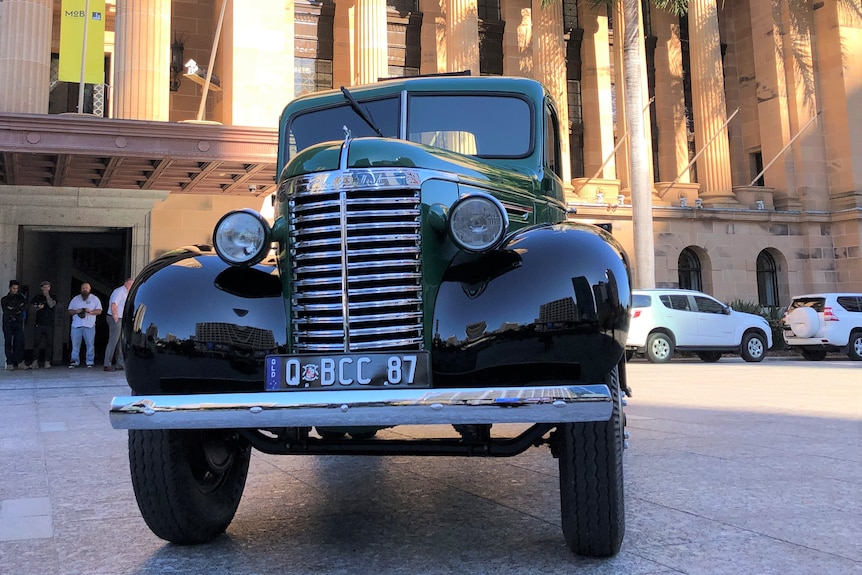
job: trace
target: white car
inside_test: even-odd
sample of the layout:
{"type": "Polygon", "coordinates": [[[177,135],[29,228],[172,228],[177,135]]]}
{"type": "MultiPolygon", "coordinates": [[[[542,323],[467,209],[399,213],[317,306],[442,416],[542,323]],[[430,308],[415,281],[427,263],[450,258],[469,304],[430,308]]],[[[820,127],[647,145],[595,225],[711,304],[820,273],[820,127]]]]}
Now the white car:
{"type": "Polygon", "coordinates": [[[739,353],[744,360],[750,362],[761,362],[772,345],[772,331],[766,320],[757,315],[736,311],[709,295],[698,291],[675,289],[656,289],[652,290],[633,290],[630,326],[626,346],[629,359],[634,353],[643,353],[650,362],[661,363],[669,361],[676,350],[695,352],[701,360],[708,362],[718,361],[724,352],[739,353]]]}
{"type": "Polygon", "coordinates": [[[794,297],[783,319],[783,333],[785,341],[790,348],[799,350],[806,359],[814,361],[823,360],[829,351],[846,353],[851,360],[862,361],[862,293],[822,293],[804,295],[794,297]]]}

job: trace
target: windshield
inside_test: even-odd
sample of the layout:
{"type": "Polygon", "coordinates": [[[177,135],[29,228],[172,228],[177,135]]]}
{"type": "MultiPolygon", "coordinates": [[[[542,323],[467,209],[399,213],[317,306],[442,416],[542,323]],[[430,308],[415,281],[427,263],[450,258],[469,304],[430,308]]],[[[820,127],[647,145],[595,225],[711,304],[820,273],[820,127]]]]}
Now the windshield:
{"type": "MultiPolygon", "coordinates": [[[[516,158],[529,156],[533,148],[532,111],[528,101],[516,95],[496,94],[427,94],[417,95],[413,94],[408,101],[407,139],[411,141],[483,158],[516,158]]],[[[375,131],[346,103],[333,107],[308,111],[292,117],[287,128],[287,161],[303,149],[322,142],[344,140],[343,125],[349,129],[353,138],[375,136],[375,131]]],[[[397,138],[399,134],[399,98],[391,97],[384,99],[358,102],[385,137],[397,138]]]]}
{"type": "Polygon", "coordinates": [[[504,158],[523,157],[529,154],[533,147],[530,106],[527,101],[517,97],[501,95],[412,95],[408,105],[408,140],[483,158],[504,158]]]}
{"type": "MultiPolygon", "coordinates": [[[[344,105],[311,111],[298,115],[291,119],[287,129],[288,144],[287,149],[288,159],[303,149],[322,142],[345,140],[344,126],[350,130],[352,138],[377,136],[376,132],[350,107],[349,103],[345,101],[344,105]]],[[[391,97],[386,99],[360,102],[366,113],[385,137],[397,138],[399,122],[399,97],[391,97]]]]}

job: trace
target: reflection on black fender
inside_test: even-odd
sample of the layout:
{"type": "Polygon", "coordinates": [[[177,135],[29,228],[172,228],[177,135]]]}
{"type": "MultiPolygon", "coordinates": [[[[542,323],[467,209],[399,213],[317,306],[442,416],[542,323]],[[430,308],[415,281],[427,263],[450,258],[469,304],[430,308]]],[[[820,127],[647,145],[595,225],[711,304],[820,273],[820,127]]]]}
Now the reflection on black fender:
{"type": "Polygon", "coordinates": [[[221,261],[217,256],[191,251],[172,253],[154,261],[142,271],[129,292],[123,330],[127,380],[136,393],[188,393],[263,390],[263,364],[266,353],[283,353],[286,349],[286,321],[280,280],[273,266],[260,265],[249,268],[233,268],[221,261]]]}
{"type": "Polygon", "coordinates": [[[623,354],[629,318],[630,285],[625,255],[613,238],[593,226],[565,223],[525,229],[513,236],[499,250],[483,255],[459,254],[445,274],[436,301],[433,325],[432,356],[435,386],[512,385],[552,380],[598,382],[617,364],[623,354]]]}

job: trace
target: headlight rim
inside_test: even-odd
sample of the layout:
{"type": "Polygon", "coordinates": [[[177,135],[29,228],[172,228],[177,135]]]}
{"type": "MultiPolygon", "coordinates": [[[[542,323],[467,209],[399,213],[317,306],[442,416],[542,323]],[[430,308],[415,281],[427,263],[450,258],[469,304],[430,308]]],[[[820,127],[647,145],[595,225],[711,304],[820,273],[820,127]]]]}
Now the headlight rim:
{"type": "Polygon", "coordinates": [[[495,197],[489,194],[479,193],[469,193],[460,196],[447,210],[447,233],[452,242],[460,249],[469,253],[485,253],[493,250],[499,247],[504,242],[509,230],[509,224],[508,215],[502,203],[495,197]],[[500,214],[502,225],[499,235],[495,241],[484,247],[478,248],[464,244],[453,230],[453,226],[454,216],[457,212],[458,207],[467,201],[474,199],[481,199],[487,201],[496,207],[500,214]]]}
{"type": "Polygon", "coordinates": [[[213,229],[213,246],[217,254],[221,260],[230,265],[238,267],[250,267],[256,265],[265,259],[271,249],[272,243],[272,230],[269,224],[263,216],[258,212],[249,208],[238,210],[233,210],[224,214],[218,221],[213,229]],[[226,220],[237,214],[245,214],[253,217],[264,232],[264,239],[259,250],[247,260],[241,261],[235,259],[224,253],[218,241],[219,229],[226,220]]]}

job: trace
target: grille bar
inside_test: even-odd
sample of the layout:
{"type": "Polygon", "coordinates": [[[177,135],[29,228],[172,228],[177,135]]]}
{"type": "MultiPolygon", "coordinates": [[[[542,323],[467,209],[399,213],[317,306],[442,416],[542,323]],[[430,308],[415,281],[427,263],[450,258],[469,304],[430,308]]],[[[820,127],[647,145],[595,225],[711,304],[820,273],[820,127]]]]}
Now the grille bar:
{"type": "MultiPolygon", "coordinates": [[[[289,200],[288,214],[290,250],[293,266],[291,270],[292,344],[296,352],[335,352],[394,349],[401,350],[420,350],[423,345],[421,250],[419,225],[420,215],[419,181],[415,180],[402,187],[370,185],[368,189],[349,188],[336,190],[309,182],[323,176],[317,174],[297,180],[292,187],[294,194],[289,200]]],[[[357,176],[348,171],[340,174],[346,180],[357,176]]]]}

